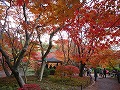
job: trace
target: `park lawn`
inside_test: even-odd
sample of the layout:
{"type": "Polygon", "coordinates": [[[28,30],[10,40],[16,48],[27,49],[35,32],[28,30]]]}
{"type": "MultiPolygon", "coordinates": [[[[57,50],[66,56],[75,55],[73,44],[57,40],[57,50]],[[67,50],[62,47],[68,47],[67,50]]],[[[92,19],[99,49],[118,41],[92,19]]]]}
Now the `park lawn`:
{"type": "MultiPolygon", "coordinates": [[[[78,90],[76,89],[81,88],[81,84],[83,89],[84,88],[91,84],[90,82],[90,78],[89,77],[85,77],[71,78],[66,77],[60,78],[62,77],[49,76],[45,78],[42,78],[44,79],[40,82],[35,76],[28,76],[27,79],[28,79],[28,83],[31,84],[39,84],[41,88],[41,90],[78,90]]],[[[18,87],[19,89],[19,87],[14,77],[4,77],[0,78],[0,90],[17,90],[18,87]]]]}

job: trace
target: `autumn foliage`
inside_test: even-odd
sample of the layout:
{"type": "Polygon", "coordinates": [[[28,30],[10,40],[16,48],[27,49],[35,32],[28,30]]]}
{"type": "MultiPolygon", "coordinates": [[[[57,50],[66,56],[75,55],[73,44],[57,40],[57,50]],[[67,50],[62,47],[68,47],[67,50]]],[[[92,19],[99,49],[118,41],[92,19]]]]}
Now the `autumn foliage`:
{"type": "Polygon", "coordinates": [[[99,66],[104,67],[110,67],[114,68],[116,65],[120,63],[118,53],[119,52],[114,50],[108,49],[100,50],[99,48],[99,51],[93,54],[90,59],[91,66],[96,67],[99,65],[99,66]]]}
{"type": "Polygon", "coordinates": [[[24,88],[20,88],[17,90],[41,90],[39,85],[35,84],[26,84],[22,87],[24,88]]]}
{"type": "MultiPolygon", "coordinates": [[[[103,49],[107,48],[107,49],[111,47],[111,46],[119,43],[120,39],[120,14],[119,9],[120,9],[119,5],[120,1],[118,0],[92,0],[88,2],[87,1],[89,0],[0,0],[0,17],[1,20],[0,25],[0,51],[5,59],[5,61],[8,65],[10,69],[13,73],[16,79],[20,79],[21,80],[17,80],[20,87],[23,87],[24,84],[22,77],[19,76],[18,68],[22,61],[26,62],[26,61],[35,59],[36,54],[32,51],[35,51],[40,50],[41,52],[42,60],[45,62],[44,60],[47,56],[50,51],[51,51],[53,38],[58,32],[60,32],[64,31],[68,33],[68,41],[71,40],[71,43],[66,42],[68,43],[64,44],[67,45],[64,49],[68,46],[67,50],[63,52],[60,58],[65,61],[67,60],[72,61],[73,59],[76,63],[76,61],[80,63],[83,70],[86,63],[88,62],[95,63],[95,64],[99,62],[97,53],[97,48],[103,49]],[[41,38],[46,34],[50,36],[48,40],[49,44],[47,48],[42,46],[44,46],[41,38]],[[34,44],[40,46],[36,49],[34,49],[34,44]],[[63,58],[67,58],[66,60],[63,58]],[[93,57],[93,59],[90,58],[93,57]]],[[[70,73],[78,73],[79,70],[75,68],[72,66],[60,66],[62,67],[58,67],[58,74],[61,74],[60,75],[64,73],[71,76],[72,74],[70,73]],[[75,70],[71,69],[74,68],[75,70]]],[[[103,60],[102,62],[105,62],[109,59],[105,59],[106,54],[102,54],[103,57],[102,57],[100,61],[103,60]]],[[[61,52],[58,52],[60,56],[61,52]]],[[[113,56],[112,54],[111,59],[113,56]]],[[[44,70],[43,68],[42,71],[44,70]]]]}
{"type": "Polygon", "coordinates": [[[28,4],[29,0],[17,0],[17,5],[21,6],[25,4],[23,3],[28,4]]]}
{"type": "MultiPolygon", "coordinates": [[[[120,30],[119,26],[120,24],[120,18],[118,13],[119,13],[118,9],[119,7],[118,5],[119,1],[116,1],[116,4],[114,0],[103,0],[105,1],[98,2],[94,2],[93,6],[86,6],[79,8],[75,12],[75,17],[67,21],[67,22],[71,22],[71,23],[62,29],[69,33],[71,39],[72,39],[77,50],[77,52],[73,52],[73,56],[74,60],[78,62],[83,62],[81,63],[86,64],[90,59],[93,53],[94,54],[95,54],[97,50],[97,48],[103,49],[107,49],[111,47],[113,45],[118,44],[120,40],[119,36],[120,30]]],[[[95,61],[93,62],[97,63],[98,62],[97,58],[96,60],[94,59],[95,61]]]]}
{"type": "Polygon", "coordinates": [[[75,66],[71,65],[67,65],[65,66],[57,66],[56,68],[55,75],[61,76],[62,77],[66,76],[71,77],[80,75],[79,74],[79,69],[75,66]]]}

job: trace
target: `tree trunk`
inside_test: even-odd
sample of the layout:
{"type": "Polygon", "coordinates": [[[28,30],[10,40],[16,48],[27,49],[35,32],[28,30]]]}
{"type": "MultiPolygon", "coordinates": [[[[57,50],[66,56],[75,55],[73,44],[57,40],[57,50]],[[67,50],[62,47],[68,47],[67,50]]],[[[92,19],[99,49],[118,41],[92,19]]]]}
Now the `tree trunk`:
{"type": "Polygon", "coordinates": [[[46,64],[46,61],[43,61],[41,69],[40,78],[40,82],[42,79],[43,75],[46,64]]]}
{"type": "Polygon", "coordinates": [[[10,75],[9,71],[8,71],[6,63],[4,58],[3,55],[1,61],[2,67],[7,77],[11,76],[10,75]]]}
{"type": "Polygon", "coordinates": [[[6,65],[2,65],[4,71],[7,77],[11,77],[9,76],[11,75],[8,70],[5,66],[6,65]]]}
{"type": "Polygon", "coordinates": [[[20,87],[22,88],[25,83],[23,79],[20,75],[17,69],[12,69],[12,74],[13,72],[14,76],[16,79],[20,87]]]}
{"type": "Polygon", "coordinates": [[[22,71],[24,72],[24,80],[26,84],[27,82],[27,80],[26,71],[22,71]]]}
{"type": "MultiPolygon", "coordinates": [[[[28,68],[28,61],[27,64],[24,66],[23,62],[22,65],[21,65],[24,77],[24,80],[26,84],[27,82],[27,75],[26,75],[28,68]]],[[[29,60],[30,60],[30,59],[29,58],[29,60]]]]}
{"type": "Polygon", "coordinates": [[[83,77],[85,64],[84,63],[83,65],[81,61],[80,64],[79,70],[80,70],[79,76],[82,77],[83,77]]]}
{"type": "Polygon", "coordinates": [[[24,74],[24,80],[26,84],[27,82],[27,76],[26,75],[27,71],[27,67],[22,66],[23,76],[24,74]]]}
{"type": "Polygon", "coordinates": [[[7,62],[7,63],[9,67],[12,72],[12,73],[17,81],[17,82],[21,88],[22,88],[25,83],[23,79],[20,75],[18,69],[19,68],[13,68],[9,62],[7,62]]]}

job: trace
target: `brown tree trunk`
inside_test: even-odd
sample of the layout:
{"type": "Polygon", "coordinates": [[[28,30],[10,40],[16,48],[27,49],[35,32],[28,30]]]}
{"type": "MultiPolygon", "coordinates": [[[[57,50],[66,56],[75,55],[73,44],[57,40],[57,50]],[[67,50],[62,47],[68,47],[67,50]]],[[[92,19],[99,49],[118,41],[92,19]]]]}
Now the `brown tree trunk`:
{"type": "Polygon", "coordinates": [[[8,70],[7,65],[3,56],[2,57],[1,61],[2,67],[7,77],[11,76],[10,75],[9,71],[8,70]]]}
{"type": "Polygon", "coordinates": [[[10,73],[5,65],[2,65],[4,71],[7,77],[10,77],[11,74],[10,73]]]}
{"type": "Polygon", "coordinates": [[[83,77],[85,64],[84,63],[83,65],[81,61],[80,64],[79,70],[80,70],[79,76],[82,77],[83,77]]]}
{"type": "Polygon", "coordinates": [[[4,58],[2,57],[1,61],[2,67],[7,77],[11,76],[10,75],[10,74],[7,68],[4,58]]]}
{"type": "Polygon", "coordinates": [[[23,79],[20,75],[17,69],[12,69],[12,74],[13,72],[14,76],[16,79],[20,87],[24,87],[23,86],[25,83],[23,79]]]}

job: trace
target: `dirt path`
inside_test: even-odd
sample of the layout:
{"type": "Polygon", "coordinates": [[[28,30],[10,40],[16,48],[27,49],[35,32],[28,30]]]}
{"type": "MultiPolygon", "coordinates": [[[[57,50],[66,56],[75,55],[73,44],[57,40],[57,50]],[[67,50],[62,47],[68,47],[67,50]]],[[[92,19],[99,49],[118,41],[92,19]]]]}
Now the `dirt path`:
{"type": "Polygon", "coordinates": [[[117,79],[109,77],[105,78],[98,78],[94,85],[91,86],[86,88],[87,89],[82,89],[85,90],[120,90],[120,83],[117,82],[117,79]]]}

